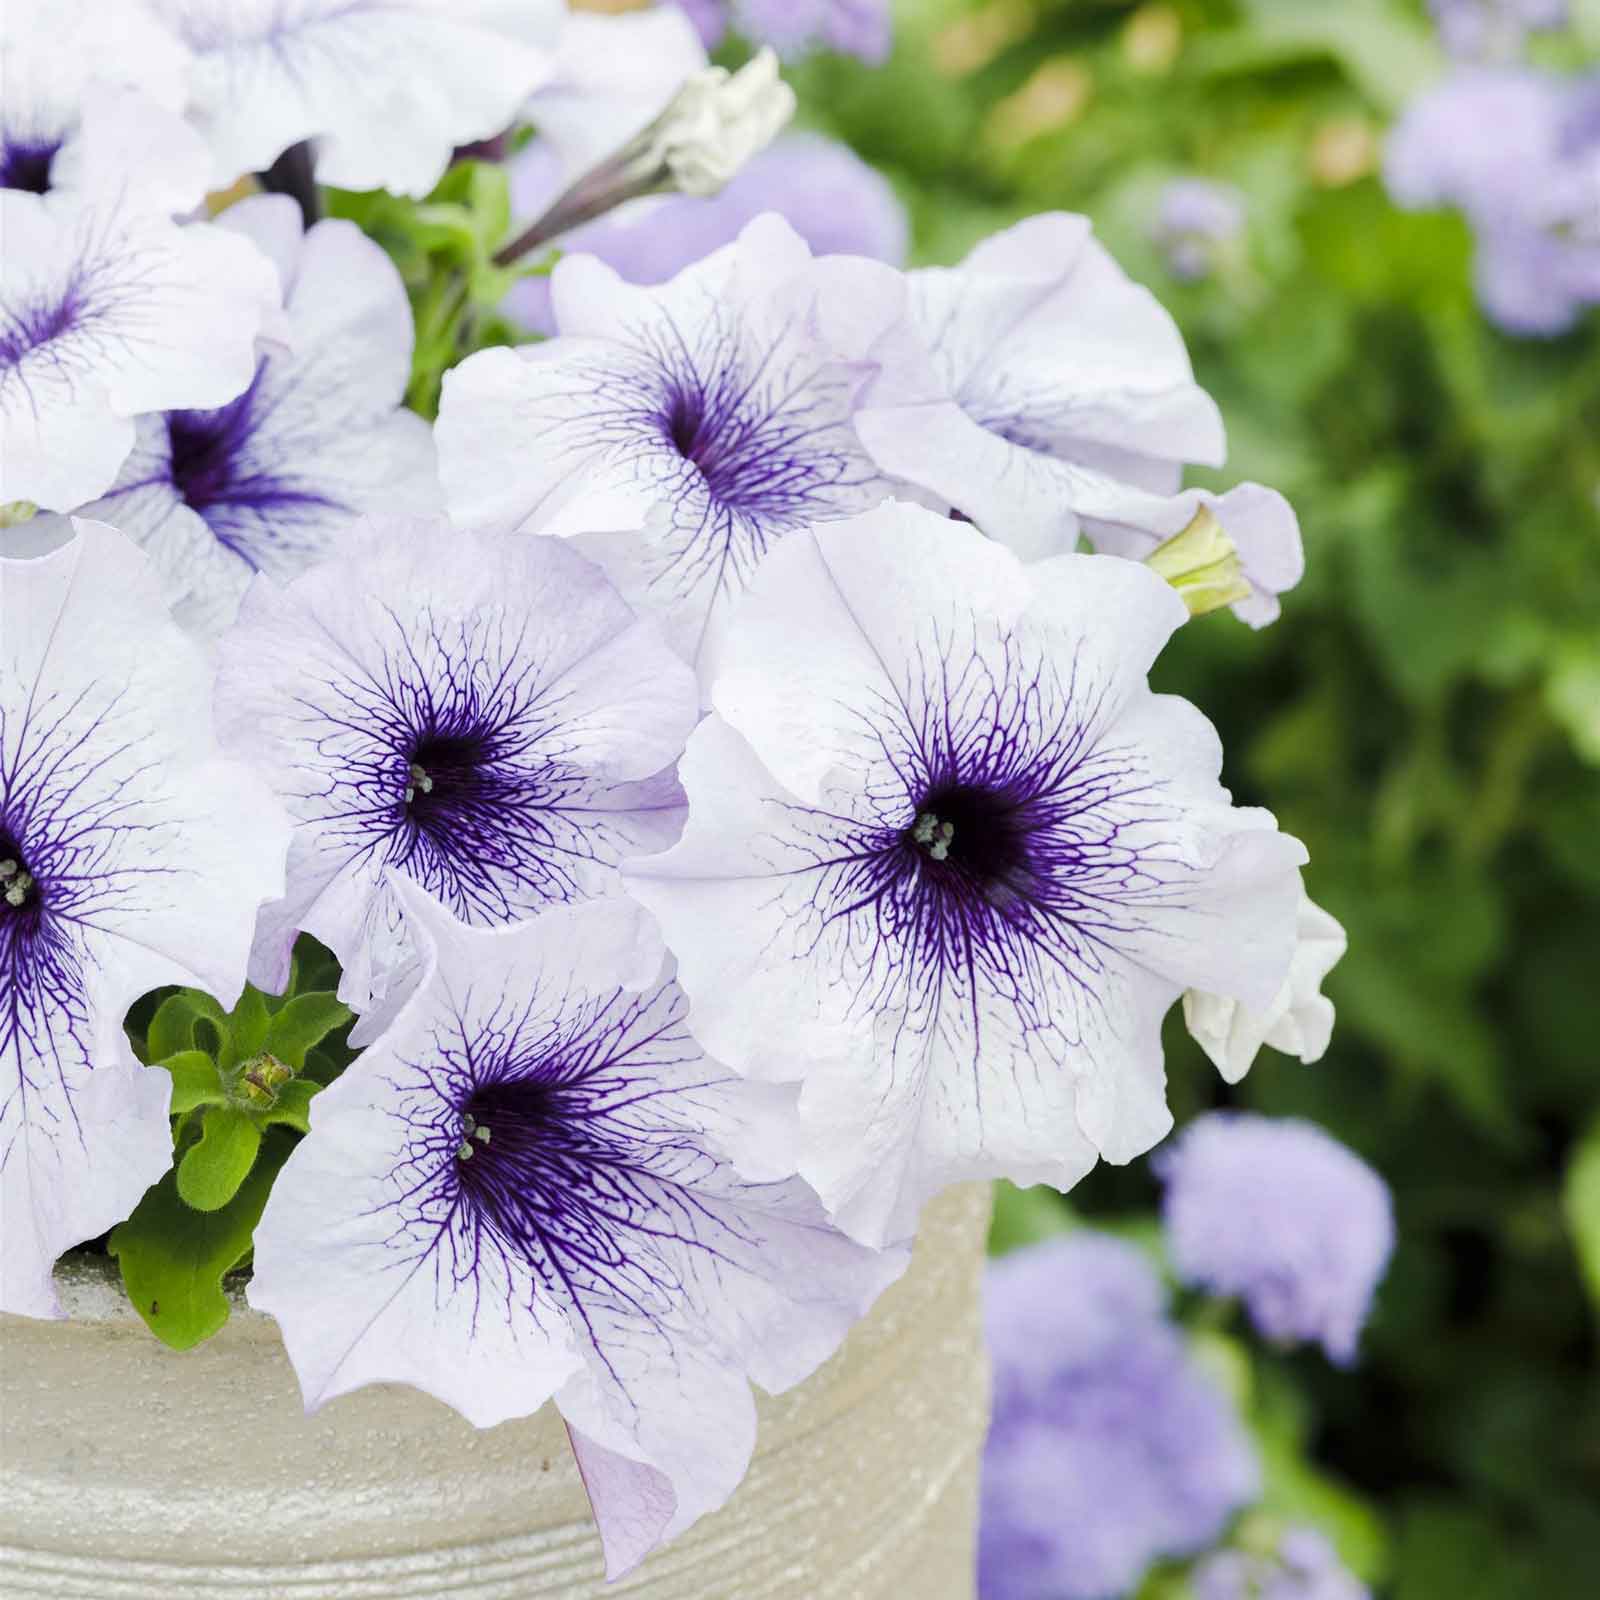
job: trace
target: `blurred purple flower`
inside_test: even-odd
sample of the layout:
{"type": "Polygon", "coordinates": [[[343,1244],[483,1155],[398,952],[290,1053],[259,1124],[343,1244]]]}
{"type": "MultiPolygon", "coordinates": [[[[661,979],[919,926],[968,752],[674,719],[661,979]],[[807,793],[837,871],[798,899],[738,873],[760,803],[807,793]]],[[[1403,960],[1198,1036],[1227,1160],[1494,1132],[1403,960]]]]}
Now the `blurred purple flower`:
{"type": "Polygon", "coordinates": [[[1244,1431],[1225,1400],[1189,1357],[1178,1330],[1163,1316],[1163,1292],[1154,1270],[1133,1246],[1084,1231],[1018,1252],[990,1265],[986,1288],[986,1323],[994,1370],[994,1414],[982,1470],[979,1577],[981,1600],[1107,1600],[1131,1592],[1154,1560],[1195,1551],[1214,1541],[1233,1512],[1259,1493],[1258,1467],[1244,1431]]]}
{"type": "Polygon", "coordinates": [[[1478,60],[1509,59],[1521,51],[1528,33],[1565,28],[1569,19],[1569,0],[1429,0],[1429,7],[1446,50],[1460,58],[1478,60]]]}
{"type": "Polygon", "coordinates": [[[1220,1551],[1199,1564],[1192,1577],[1195,1600],[1370,1600],[1370,1591],[1342,1566],[1331,1544],[1318,1531],[1301,1525],[1286,1530],[1271,1556],[1236,1550],[1220,1551]]]}
{"type": "Polygon", "coordinates": [[[1166,1188],[1163,1211],[1169,1254],[1179,1278],[1216,1294],[1242,1297],[1259,1332],[1277,1342],[1319,1341],[1332,1361],[1344,1366],[1354,1361],[1359,1335],[1394,1245],[1394,1224],[1388,1187],[1367,1164],[1314,1123],[1219,1111],[1197,1118],[1153,1163],[1166,1188]]]}
{"type": "Polygon", "coordinates": [[[819,49],[855,56],[872,65],[878,65],[888,58],[892,40],[891,0],[677,0],[677,4],[693,21],[708,49],[715,49],[731,25],[753,43],[773,46],[786,61],[819,49]]]}
{"type": "Polygon", "coordinates": [[[1415,101],[1391,136],[1385,170],[1390,194],[1410,209],[1453,204],[1465,213],[1477,238],[1476,285],[1487,315],[1508,333],[1549,336],[1568,330],[1586,306],[1600,301],[1600,74],[1574,78],[1523,68],[1466,67],[1415,101]]]}
{"type": "Polygon", "coordinates": [[[1151,237],[1165,255],[1172,274],[1185,281],[1194,281],[1206,277],[1214,267],[1218,249],[1238,240],[1244,229],[1247,215],[1244,195],[1235,186],[1192,176],[1171,181],[1161,192],[1151,227],[1151,237]]]}
{"type": "MultiPolygon", "coordinates": [[[[853,253],[900,266],[907,252],[908,228],[905,212],[887,179],[845,145],[815,133],[786,134],[754,159],[715,198],[673,196],[636,202],[567,234],[559,243],[564,252],[594,254],[634,284],[664,284],[684,268],[737,238],[746,224],[765,211],[778,211],[818,255],[853,253]]],[[[526,325],[546,335],[555,332],[548,277],[539,277],[519,283],[506,300],[507,310],[526,325]]],[[[545,175],[533,164],[522,162],[512,167],[513,198],[519,214],[535,214],[545,175]]]]}

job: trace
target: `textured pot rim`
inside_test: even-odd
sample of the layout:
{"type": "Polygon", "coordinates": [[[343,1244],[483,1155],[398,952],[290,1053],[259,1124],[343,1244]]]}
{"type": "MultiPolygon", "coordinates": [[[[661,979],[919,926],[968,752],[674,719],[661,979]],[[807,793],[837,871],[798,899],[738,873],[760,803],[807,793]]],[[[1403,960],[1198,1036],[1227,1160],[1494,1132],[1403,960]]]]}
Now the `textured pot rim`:
{"type": "MultiPolygon", "coordinates": [[[[117,1263],[112,1256],[74,1252],[59,1259],[54,1270],[53,1281],[64,1320],[79,1323],[136,1327],[155,1340],[127,1295],[117,1263]]],[[[255,1333],[276,1333],[276,1323],[270,1316],[251,1307],[246,1299],[243,1279],[231,1276],[222,1283],[229,1310],[228,1329],[236,1325],[255,1333]]]]}

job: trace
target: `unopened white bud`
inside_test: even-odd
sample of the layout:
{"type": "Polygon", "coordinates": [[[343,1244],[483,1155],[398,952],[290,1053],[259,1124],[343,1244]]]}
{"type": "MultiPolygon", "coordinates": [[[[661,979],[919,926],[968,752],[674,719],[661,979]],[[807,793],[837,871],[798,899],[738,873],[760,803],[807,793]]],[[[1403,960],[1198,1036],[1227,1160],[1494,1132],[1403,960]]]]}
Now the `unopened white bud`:
{"type": "Polygon", "coordinates": [[[752,157],[766,147],[791,118],[797,105],[793,90],[780,77],[776,53],[767,47],[734,74],[714,66],[692,76],[657,120],[640,137],[649,142],[650,165],[670,173],[673,187],[686,194],[705,197],[718,193],[752,157]]]}

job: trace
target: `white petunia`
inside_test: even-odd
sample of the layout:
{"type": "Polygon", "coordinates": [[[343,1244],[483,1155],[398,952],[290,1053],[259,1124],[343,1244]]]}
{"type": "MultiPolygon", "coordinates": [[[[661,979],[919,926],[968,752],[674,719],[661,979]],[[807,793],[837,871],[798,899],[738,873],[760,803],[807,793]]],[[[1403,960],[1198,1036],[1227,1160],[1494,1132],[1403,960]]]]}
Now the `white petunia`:
{"type": "Polygon", "coordinates": [[[315,141],[318,180],[351,189],[382,189],[422,197],[440,180],[456,147],[496,135],[512,123],[521,104],[548,76],[566,7],[557,0],[148,0],[195,56],[189,116],[212,146],[214,184],[224,187],[245,172],[263,170],[294,143],[315,141]]]}
{"type": "Polygon", "coordinates": [[[512,527],[564,536],[579,535],[629,598],[662,614],[673,644],[709,677],[729,609],[768,550],[795,532],[866,509],[886,497],[892,486],[864,452],[850,422],[857,389],[904,326],[901,275],[879,263],[844,257],[817,260],[789,225],[771,214],[756,218],[737,239],[658,287],[634,287],[594,257],[569,256],[556,267],[552,291],[559,336],[541,345],[479,352],[446,377],[437,436],[447,502],[455,519],[467,527],[512,527]]]}
{"type": "Polygon", "coordinates": [[[676,848],[625,867],[628,889],[660,918],[705,1048],[745,1075],[801,1083],[799,1169],[845,1229],[868,1243],[909,1236],[922,1202],[949,1182],[994,1176],[1070,1187],[1100,1155],[1119,1163],[1147,1150],[1169,1130],[1159,1029],[1166,1010],[1189,987],[1268,1006],[1289,969],[1303,848],[1262,811],[1235,809],[1218,781],[1222,753],[1212,726],[1186,701],[1150,693],[1145,674],[1187,609],[1175,593],[1142,564],[1074,553],[1025,567],[1004,547],[923,508],[894,504],[790,539],[764,563],[733,622],[710,716],[691,739],[681,768],[690,818],[676,848]]]}
{"type": "Polygon", "coordinates": [[[756,1433],[751,1381],[775,1393],[813,1372],[906,1261],[902,1252],[865,1252],[829,1226],[803,1184],[743,1182],[727,1159],[754,1135],[770,1101],[706,1059],[685,1029],[685,1004],[649,918],[622,899],[548,911],[516,928],[483,931],[458,924],[409,882],[396,887],[427,961],[421,985],[379,1040],[315,1102],[312,1131],[283,1168],[256,1233],[251,1303],[277,1318],[310,1407],[372,1382],[409,1382],[453,1406],[480,1428],[531,1412],[553,1398],[567,1423],[614,1578],[730,1496],[746,1469],[756,1433]]]}
{"type": "Polygon", "coordinates": [[[1288,976],[1269,1007],[1254,1011],[1230,997],[1196,991],[1184,994],[1184,1023],[1226,1080],[1236,1082],[1247,1073],[1263,1043],[1309,1064],[1321,1059],[1330,1042],[1334,1021],[1334,1005],[1321,992],[1322,982],[1346,951],[1346,934],[1338,921],[1302,894],[1298,913],[1296,946],[1288,976]]]}
{"type": "Polygon", "coordinates": [[[396,876],[410,878],[471,924],[504,925],[549,905],[617,892],[619,860],[672,843],[682,822],[682,796],[671,769],[696,718],[693,675],[668,649],[656,625],[638,620],[597,568],[557,540],[462,536],[446,520],[371,522],[332,559],[282,588],[258,578],[219,648],[218,718],[225,745],[257,767],[283,798],[295,823],[286,898],[263,911],[253,974],[264,987],[280,989],[296,932],[309,931],[333,950],[343,964],[342,997],[359,1012],[379,1007],[413,969],[414,951],[392,886],[396,876]]]}
{"type": "Polygon", "coordinates": [[[1035,216],[981,243],[960,267],[910,273],[912,313],[926,345],[924,361],[891,363],[864,393],[856,428],[880,468],[942,498],[986,532],[1030,559],[1071,551],[1081,533],[1104,552],[1141,559],[1189,524],[1201,506],[1210,506],[1237,547],[1253,592],[1234,609],[1255,627],[1278,615],[1277,594],[1299,582],[1303,565],[1298,523],[1283,496],[1251,483],[1222,496],[1180,488],[1184,462],[1221,466],[1226,447],[1218,409],[1196,382],[1177,326],[1150,294],[1127,279],[1081,217],[1059,213],[1035,216]]]}
{"type": "Polygon", "coordinates": [[[256,336],[281,303],[278,276],[271,263],[248,239],[210,224],[177,227],[161,216],[105,199],[64,208],[32,193],[0,190],[0,502],[27,500],[49,509],[72,509],[109,489],[134,443],[136,415],[174,407],[218,407],[244,391],[256,368],[256,336]]]}
{"type": "Polygon", "coordinates": [[[242,989],[258,904],[282,891],[287,824],[262,782],[221,755],[211,728],[210,675],[198,650],[163,613],[155,577],[138,551],[110,527],[78,520],[72,540],[31,560],[0,556],[0,1310],[36,1316],[58,1314],[50,1272],[59,1253],[122,1220],[171,1161],[167,1076],[139,1066],[122,1031],[125,1013],[135,998],[163,984],[196,984],[229,1005],[242,989]]]}
{"type": "Polygon", "coordinates": [[[155,564],[179,621],[200,634],[213,637],[232,621],[253,572],[261,571],[283,581],[334,552],[361,515],[437,512],[442,504],[430,427],[401,405],[411,369],[412,314],[400,276],[382,249],[347,221],[326,220],[304,233],[298,209],[286,196],[259,196],[231,206],[217,224],[250,239],[276,266],[284,287],[283,345],[264,354],[245,392],[219,409],[173,411],[139,419],[137,443],[110,491],[84,513],[112,521],[144,547],[155,564]]]}

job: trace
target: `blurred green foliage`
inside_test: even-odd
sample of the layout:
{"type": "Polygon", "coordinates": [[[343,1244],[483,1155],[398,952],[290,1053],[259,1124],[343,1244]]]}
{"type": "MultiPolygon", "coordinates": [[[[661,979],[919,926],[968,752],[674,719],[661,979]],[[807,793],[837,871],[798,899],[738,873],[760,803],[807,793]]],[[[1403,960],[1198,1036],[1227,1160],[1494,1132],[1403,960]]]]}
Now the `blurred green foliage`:
{"type": "MultiPolygon", "coordinates": [[[[1256,635],[1224,615],[1185,628],[1160,665],[1161,686],[1193,698],[1221,728],[1236,796],[1269,806],[1311,849],[1308,887],[1350,930],[1350,952],[1328,985],[1341,1014],[1332,1052],[1312,1069],[1267,1051],[1238,1091],[1225,1091],[1175,1019],[1168,1036],[1171,1095],[1179,1121],[1224,1100],[1315,1118],[1367,1157],[1393,1184],[1402,1240],[1357,1372],[1341,1375],[1310,1356],[1253,1355],[1255,1419],[1279,1431],[1267,1461],[1280,1503],[1304,1476],[1349,1487],[1354,1516],[1375,1515],[1380,1542],[1362,1562],[1398,1600],[1586,1600],[1600,1590],[1600,1026],[1600,321],[1556,342],[1511,341],[1485,324],[1471,295],[1471,238],[1459,216],[1396,211],[1376,174],[1385,131],[1411,94],[1444,68],[1419,0],[904,0],[896,58],[882,71],[821,57],[794,73],[804,113],[893,176],[912,211],[920,260],[950,263],[986,232],[1042,208],[1086,211],[1126,268],[1171,307],[1230,426],[1232,458],[1219,483],[1254,477],[1284,490],[1301,513],[1310,570],[1276,626],[1256,635]],[[1164,181],[1191,172],[1237,184],[1250,203],[1247,243],[1203,283],[1173,279],[1148,229],[1164,181]]],[[[1147,1231],[1157,1190],[1140,1164],[1097,1172],[1071,1197],[1075,1211],[1147,1231]]],[[[1579,0],[1577,31],[1537,42],[1547,63],[1574,66],[1600,57],[1600,6],[1579,0]]],[[[1035,1192],[1004,1206],[1006,1244],[1058,1223],[1061,1205],[1035,1192]]]]}

